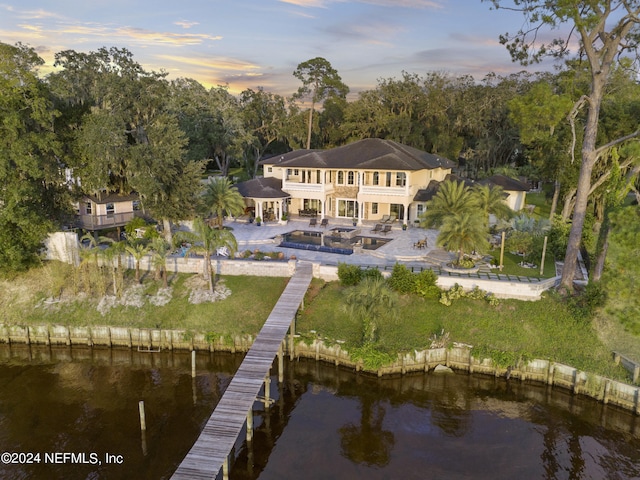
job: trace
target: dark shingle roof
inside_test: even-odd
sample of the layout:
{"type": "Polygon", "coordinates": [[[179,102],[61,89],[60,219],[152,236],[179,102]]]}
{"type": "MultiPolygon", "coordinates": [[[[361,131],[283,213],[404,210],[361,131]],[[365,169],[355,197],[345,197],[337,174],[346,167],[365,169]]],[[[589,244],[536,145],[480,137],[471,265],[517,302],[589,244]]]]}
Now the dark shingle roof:
{"type": "Polygon", "coordinates": [[[90,195],[84,195],[83,199],[87,199],[97,204],[101,204],[122,202],[139,200],[139,196],[137,193],[133,193],[126,195],[116,193],[112,193],[106,194],[107,193],[98,196],[94,194],[90,195]]]}
{"type": "Polygon", "coordinates": [[[241,195],[246,198],[287,198],[291,196],[281,190],[282,182],[280,179],[273,177],[265,178],[261,177],[239,183],[235,185],[241,195]]]}
{"type": "Polygon", "coordinates": [[[364,139],[347,145],[327,150],[299,150],[279,156],[275,156],[263,161],[264,165],[275,165],[288,168],[350,168],[397,171],[402,170],[416,170],[442,168],[452,168],[456,165],[446,158],[425,152],[412,147],[388,140],[378,139],[364,139]]]}
{"type": "MultiPolygon", "coordinates": [[[[431,180],[425,189],[422,189],[417,192],[413,200],[419,202],[425,202],[431,200],[438,190],[442,182],[431,180]]],[[[447,174],[444,181],[450,181],[463,182],[467,187],[471,187],[475,184],[472,180],[460,177],[454,174],[447,174]]]]}
{"type": "Polygon", "coordinates": [[[506,191],[529,191],[530,187],[525,183],[520,181],[503,175],[497,174],[482,180],[478,183],[493,185],[502,187],[506,191]]]}

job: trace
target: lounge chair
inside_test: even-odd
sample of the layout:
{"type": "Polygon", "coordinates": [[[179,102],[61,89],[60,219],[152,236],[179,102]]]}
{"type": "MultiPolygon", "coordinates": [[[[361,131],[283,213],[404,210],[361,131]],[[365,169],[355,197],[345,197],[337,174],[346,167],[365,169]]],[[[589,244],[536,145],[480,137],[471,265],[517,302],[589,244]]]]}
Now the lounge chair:
{"type": "Polygon", "coordinates": [[[386,224],[388,225],[385,225],[383,229],[382,229],[380,233],[386,234],[391,231],[392,227],[390,224],[386,224]]]}
{"type": "Polygon", "coordinates": [[[396,221],[397,217],[397,215],[395,214],[391,214],[389,219],[387,223],[391,224],[392,223],[396,221]]]}
{"type": "Polygon", "coordinates": [[[313,225],[313,227],[317,226],[317,219],[314,217],[312,217],[309,222],[309,226],[312,227],[313,225]]]}
{"type": "Polygon", "coordinates": [[[379,223],[374,226],[374,228],[370,231],[373,232],[380,232],[382,230],[383,226],[383,225],[379,223]]]}
{"type": "Polygon", "coordinates": [[[381,223],[388,223],[389,219],[390,219],[390,215],[383,215],[382,220],[381,218],[381,223]]]}
{"type": "Polygon", "coordinates": [[[323,218],[321,221],[321,222],[320,226],[322,227],[326,227],[328,224],[328,220],[327,218],[323,218]]]}
{"type": "Polygon", "coordinates": [[[229,252],[227,247],[225,246],[217,248],[216,252],[218,256],[222,256],[227,257],[229,256],[229,252]]]}

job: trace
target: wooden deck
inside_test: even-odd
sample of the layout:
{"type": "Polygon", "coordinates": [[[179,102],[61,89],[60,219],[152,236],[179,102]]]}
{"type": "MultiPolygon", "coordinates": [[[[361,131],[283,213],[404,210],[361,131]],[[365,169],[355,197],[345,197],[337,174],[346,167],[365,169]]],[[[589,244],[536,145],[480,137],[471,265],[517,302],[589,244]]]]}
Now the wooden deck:
{"type": "Polygon", "coordinates": [[[195,443],[172,476],[171,480],[212,480],[217,476],[242,430],[248,414],[251,410],[275,357],[303,299],[312,278],[312,264],[298,262],[296,271],[275,306],[235,375],[195,443]]]}

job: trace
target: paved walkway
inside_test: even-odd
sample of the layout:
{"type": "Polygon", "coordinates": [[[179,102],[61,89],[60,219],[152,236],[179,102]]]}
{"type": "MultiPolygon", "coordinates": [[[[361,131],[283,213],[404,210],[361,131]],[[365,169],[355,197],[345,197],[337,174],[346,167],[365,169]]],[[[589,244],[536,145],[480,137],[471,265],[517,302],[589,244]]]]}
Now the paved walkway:
{"type": "Polygon", "coordinates": [[[340,261],[365,266],[376,266],[380,267],[393,266],[397,261],[409,265],[418,265],[423,267],[435,265],[439,265],[452,259],[452,255],[442,249],[436,248],[437,230],[426,230],[421,228],[413,227],[403,231],[401,223],[395,222],[392,226],[392,230],[387,234],[371,233],[375,223],[368,222],[361,226],[361,235],[390,239],[391,241],[375,250],[365,250],[361,253],[354,253],[350,255],[345,255],[279,247],[275,240],[276,236],[296,230],[323,231],[338,226],[346,226],[353,227],[351,223],[330,219],[328,227],[322,228],[320,226],[310,227],[308,219],[291,219],[285,226],[274,223],[263,224],[259,227],[241,220],[225,222],[225,226],[232,228],[237,241],[239,251],[259,249],[266,252],[271,251],[284,252],[287,257],[294,255],[299,259],[327,265],[337,265],[340,261]],[[427,248],[421,249],[414,248],[414,243],[427,238],[427,248]]]}

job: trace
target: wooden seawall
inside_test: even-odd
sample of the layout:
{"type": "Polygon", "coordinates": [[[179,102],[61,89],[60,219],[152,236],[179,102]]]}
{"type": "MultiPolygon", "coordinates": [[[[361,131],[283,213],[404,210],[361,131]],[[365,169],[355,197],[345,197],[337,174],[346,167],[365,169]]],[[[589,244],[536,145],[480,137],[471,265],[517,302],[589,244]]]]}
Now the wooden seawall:
{"type": "Polygon", "coordinates": [[[289,327],[294,320],[297,311],[303,300],[312,278],[312,264],[298,262],[295,272],[229,385],[197,440],[171,478],[173,480],[210,480],[216,477],[223,466],[227,465],[228,457],[243,427],[246,420],[251,421],[252,408],[272,365],[276,354],[282,354],[281,346],[289,327]]]}

